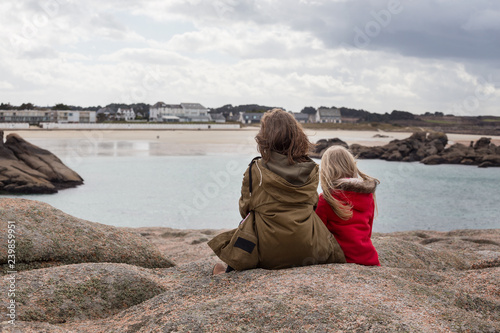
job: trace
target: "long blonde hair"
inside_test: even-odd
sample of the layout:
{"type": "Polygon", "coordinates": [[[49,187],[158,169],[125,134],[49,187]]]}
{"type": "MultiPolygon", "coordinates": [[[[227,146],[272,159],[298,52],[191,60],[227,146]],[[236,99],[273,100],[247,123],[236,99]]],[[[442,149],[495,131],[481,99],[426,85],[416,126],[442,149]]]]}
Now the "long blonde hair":
{"type": "MultiPolygon", "coordinates": [[[[332,192],[338,191],[341,184],[347,181],[346,178],[360,179],[374,182],[378,184],[378,180],[360,171],[357,167],[357,163],[353,155],[345,148],[341,146],[332,146],[324,152],[321,161],[321,166],[320,175],[321,187],[323,192],[323,196],[338,217],[339,216],[342,220],[349,220],[352,216],[352,206],[333,197],[332,192]]],[[[374,192],[373,194],[376,208],[375,194],[374,192]]]]}

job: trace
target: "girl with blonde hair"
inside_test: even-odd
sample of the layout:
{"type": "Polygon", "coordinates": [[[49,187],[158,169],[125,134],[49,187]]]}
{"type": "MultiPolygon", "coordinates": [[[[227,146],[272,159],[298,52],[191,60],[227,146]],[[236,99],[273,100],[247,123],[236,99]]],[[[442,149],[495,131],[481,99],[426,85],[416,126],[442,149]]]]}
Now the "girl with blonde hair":
{"type": "Polygon", "coordinates": [[[377,252],[371,241],[372,228],[376,207],[375,190],[380,181],[358,170],[356,161],[352,154],[345,148],[341,146],[332,146],[323,154],[321,162],[320,178],[322,193],[319,198],[316,213],[334,236],[344,252],[347,263],[380,266],[377,252]]]}

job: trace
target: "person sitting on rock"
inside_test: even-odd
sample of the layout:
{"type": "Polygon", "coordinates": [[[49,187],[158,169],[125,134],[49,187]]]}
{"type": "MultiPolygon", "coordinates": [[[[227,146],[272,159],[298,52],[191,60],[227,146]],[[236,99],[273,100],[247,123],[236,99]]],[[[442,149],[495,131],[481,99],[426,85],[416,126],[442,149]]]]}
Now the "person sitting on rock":
{"type": "Polygon", "coordinates": [[[265,113],[261,121],[261,128],[255,139],[261,156],[252,160],[244,175],[239,204],[240,213],[244,219],[238,228],[221,234],[212,239],[208,244],[221,260],[228,265],[216,264],[212,274],[256,268],[278,269],[315,264],[332,263],[345,263],[345,257],[338,243],[314,211],[318,198],[319,166],[307,156],[311,145],[301,126],[292,115],[280,109],[274,109],[265,113]]]}
{"type": "Polygon", "coordinates": [[[320,176],[322,192],[319,198],[316,213],[335,237],[343,250],[347,262],[370,266],[380,266],[377,252],[371,241],[372,228],[376,205],[375,196],[375,190],[380,181],[365,174],[358,169],[356,161],[352,154],[345,148],[341,146],[330,146],[322,156],[320,176]]]}

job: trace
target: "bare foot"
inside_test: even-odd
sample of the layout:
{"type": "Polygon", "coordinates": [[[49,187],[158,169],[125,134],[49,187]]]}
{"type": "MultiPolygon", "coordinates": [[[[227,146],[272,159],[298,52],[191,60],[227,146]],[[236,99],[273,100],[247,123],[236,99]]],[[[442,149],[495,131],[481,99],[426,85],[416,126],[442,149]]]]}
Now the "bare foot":
{"type": "Polygon", "coordinates": [[[214,266],[213,271],[213,275],[216,275],[224,273],[226,271],[226,267],[222,263],[218,263],[214,266]]]}

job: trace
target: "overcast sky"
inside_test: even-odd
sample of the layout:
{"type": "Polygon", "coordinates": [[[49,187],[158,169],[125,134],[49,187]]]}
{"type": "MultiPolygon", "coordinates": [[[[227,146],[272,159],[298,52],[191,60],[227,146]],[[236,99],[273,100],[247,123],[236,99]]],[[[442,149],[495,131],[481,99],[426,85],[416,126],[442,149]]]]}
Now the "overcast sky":
{"type": "Polygon", "coordinates": [[[18,105],[27,101],[41,106],[59,103],[85,106],[142,102],[153,104],[160,100],[166,103],[198,102],[208,107],[217,107],[226,104],[259,104],[282,107],[297,112],[306,106],[343,106],[383,113],[396,109],[418,113],[440,111],[457,115],[500,115],[500,1],[494,0],[323,0],[44,0],[1,0],[0,8],[0,102],[18,105]]]}

